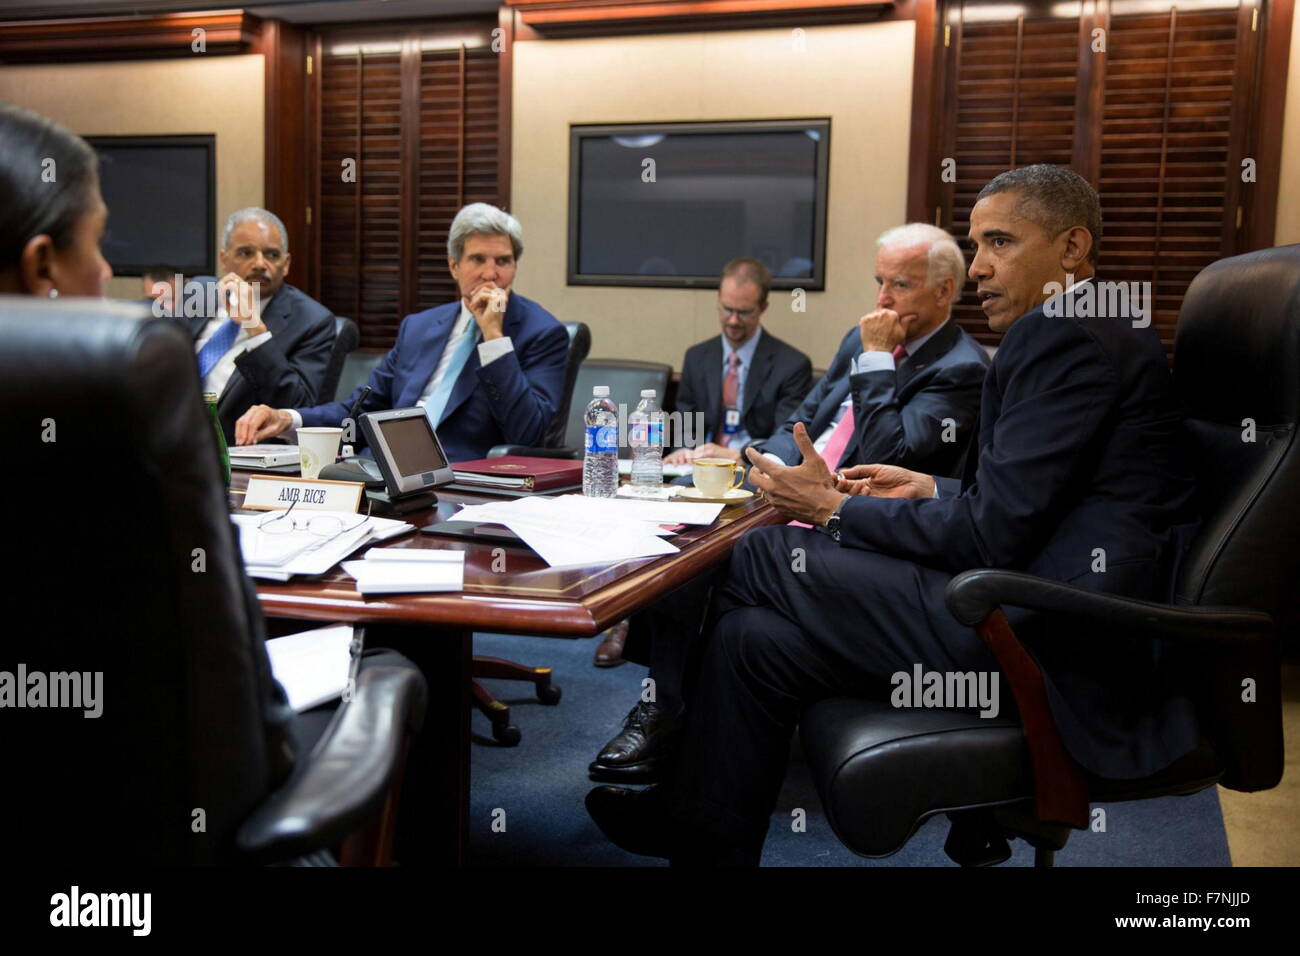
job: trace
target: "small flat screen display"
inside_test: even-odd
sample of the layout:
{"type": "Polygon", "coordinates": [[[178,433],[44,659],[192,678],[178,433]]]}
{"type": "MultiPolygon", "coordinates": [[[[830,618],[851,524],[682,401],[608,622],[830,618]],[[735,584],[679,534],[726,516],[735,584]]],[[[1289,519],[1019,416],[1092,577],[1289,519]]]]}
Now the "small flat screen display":
{"type": "Polygon", "coordinates": [[[383,423],[379,426],[386,440],[399,475],[403,476],[418,475],[439,470],[446,467],[447,463],[440,454],[427,418],[422,416],[394,420],[383,423]]]}

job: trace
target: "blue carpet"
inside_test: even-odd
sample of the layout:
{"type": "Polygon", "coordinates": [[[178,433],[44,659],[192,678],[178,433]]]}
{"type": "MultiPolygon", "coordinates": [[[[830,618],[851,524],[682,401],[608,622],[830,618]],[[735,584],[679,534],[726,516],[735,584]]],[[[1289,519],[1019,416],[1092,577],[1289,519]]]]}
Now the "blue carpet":
{"type": "MultiPolygon", "coordinates": [[[[501,657],[531,666],[551,666],[564,698],[554,708],[537,703],[529,684],[487,680],[486,686],[512,709],[513,722],[522,730],[522,742],[515,748],[500,747],[491,739],[488,721],[475,713],[473,726],[469,864],[476,866],[627,866],[666,865],[661,861],[626,854],[606,841],[586,814],[582,799],[592,786],[585,769],[597,751],[616,731],[638,695],[646,669],[631,663],[604,670],[590,664],[596,641],[477,634],[474,653],[501,657]]],[[[1194,795],[1103,806],[1106,832],[1075,832],[1056,860],[1057,866],[1227,866],[1230,859],[1216,787],[1194,795]]],[[[942,850],[948,823],[945,816],[930,820],[894,857],[866,861],[847,850],[832,833],[799,750],[796,736],[789,770],[763,853],[764,866],[953,866],[942,850]],[[806,811],[806,831],[794,833],[791,813],[798,807],[806,811]]],[[[1032,866],[1032,849],[1017,839],[1009,865],[1032,866]]]]}

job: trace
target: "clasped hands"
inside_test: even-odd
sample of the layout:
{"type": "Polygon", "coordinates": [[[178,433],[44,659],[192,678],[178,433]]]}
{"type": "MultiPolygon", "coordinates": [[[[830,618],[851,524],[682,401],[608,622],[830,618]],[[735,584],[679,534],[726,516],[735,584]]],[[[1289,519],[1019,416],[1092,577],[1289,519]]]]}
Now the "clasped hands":
{"type": "Polygon", "coordinates": [[[935,485],[931,476],[892,465],[872,464],[855,466],[833,474],[815,450],[803,422],[794,425],[794,439],[804,459],[798,466],[783,466],[748,447],[744,453],[751,463],[748,479],[784,517],[815,525],[824,525],[846,495],[903,498],[934,497],[935,485]]]}
{"type": "Polygon", "coordinates": [[[485,282],[474,290],[467,299],[467,306],[483,335],[483,341],[490,341],[502,337],[505,313],[508,305],[509,291],[499,287],[493,282],[485,282]]]}

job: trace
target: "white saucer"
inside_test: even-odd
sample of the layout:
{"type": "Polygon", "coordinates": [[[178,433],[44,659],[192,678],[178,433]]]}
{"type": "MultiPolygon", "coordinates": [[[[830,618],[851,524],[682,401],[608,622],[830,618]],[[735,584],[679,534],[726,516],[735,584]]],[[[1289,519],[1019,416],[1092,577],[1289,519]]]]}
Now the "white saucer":
{"type": "Polygon", "coordinates": [[[717,503],[732,504],[744,501],[754,496],[752,491],[740,488],[732,488],[722,497],[707,497],[698,487],[690,486],[682,489],[678,494],[677,498],[708,503],[717,503]]]}

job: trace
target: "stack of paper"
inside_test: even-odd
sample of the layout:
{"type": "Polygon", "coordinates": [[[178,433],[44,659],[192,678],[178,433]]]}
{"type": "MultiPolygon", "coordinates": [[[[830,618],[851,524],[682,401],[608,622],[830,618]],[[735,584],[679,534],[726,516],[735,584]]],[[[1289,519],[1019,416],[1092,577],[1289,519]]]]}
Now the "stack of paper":
{"type": "Polygon", "coordinates": [[[553,567],[617,563],[627,559],[676,553],[677,549],[661,537],[667,533],[660,524],[711,525],[721,510],[722,504],[689,503],[666,501],[590,498],[580,495],[565,495],[556,498],[532,497],[465,507],[454,516],[455,520],[504,524],[553,567]]]}
{"type": "Polygon", "coordinates": [[[351,657],[350,649],[353,633],[351,624],[323,628],[268,640],[266,647],[274,677],[283,687],[294,710],[301,712],[340,696],[346,687],[350,674],[351,657]]]}
{"type": "Polygon", "coordinates": [[[253,577],[287,582],[294,574],[320,575],[364,545],[384,540],[413,529],[412,525],[401,521],[342,512],[296,512],[288,518],[282,519],[282,523],[293,520],[294,528],[286,533],[272,533],[260,527],[274,512],[263,515],[231,515],[239,530],[241,549],[247,573],[253,577]],[[343,531],[336,534],[319,534],[322,524],[329,530],[330,520],[324,516],[332,516],[343,531]],[[312,522],[318,515],[326,520],[312,522]]]}
{"type": "Polygon", "coordinates": [[[245,446],[233,446],[227,449],[232,467],[248,469],[258,469],[276,467],[289,464],[298,464],[300,460],[299,446],[295,445],[271,444],[260,444],[245,446]]]}
{"type": "Polygon", "coordinates": [[[400,548],[371,548],[361,560],[344,562],[341,568],[357,580],[357,589],[362,595],[377,594],[459,591],[463,589],[465,552],[457,550],[443,550],[400,548]]]}

